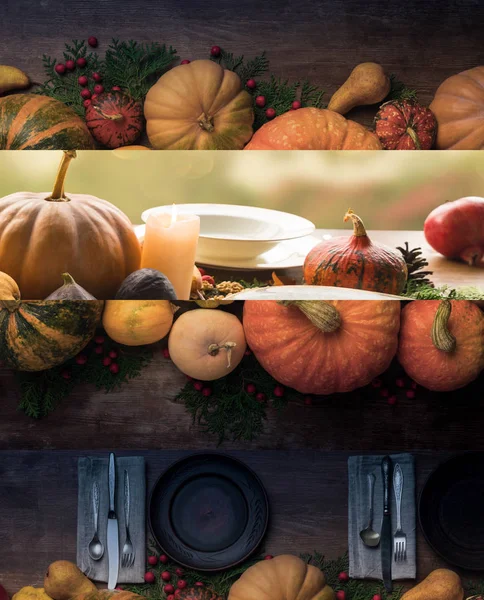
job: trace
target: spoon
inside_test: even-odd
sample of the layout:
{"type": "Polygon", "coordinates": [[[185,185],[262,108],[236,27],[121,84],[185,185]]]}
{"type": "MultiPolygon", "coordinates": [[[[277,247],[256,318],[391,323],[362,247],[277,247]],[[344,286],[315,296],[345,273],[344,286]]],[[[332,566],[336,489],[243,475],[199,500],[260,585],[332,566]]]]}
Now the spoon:
{"type": "Polygon", "coordinates": [[[89,555],[92,560],[97,561],[101,559],[104,554],[104,547],[102,543],[99,538],[98,531],[99,503],[99,488],[97,483],[94,483],[92,493],[93,504],[94,526],[94,536],[89,544],[88,549],[89,555]]]}
{"type": "Polygon", "coordinates": [[[367,527],[360,532],[360,537],[365,545],[369,547],[378,547],[380,540],[380,534],[373,530],[373,515],[374,493],[374,488],[376,479],[375,475],[372,473],[368,475],[369,503],[369,516],[368,523],[367,527]]]}

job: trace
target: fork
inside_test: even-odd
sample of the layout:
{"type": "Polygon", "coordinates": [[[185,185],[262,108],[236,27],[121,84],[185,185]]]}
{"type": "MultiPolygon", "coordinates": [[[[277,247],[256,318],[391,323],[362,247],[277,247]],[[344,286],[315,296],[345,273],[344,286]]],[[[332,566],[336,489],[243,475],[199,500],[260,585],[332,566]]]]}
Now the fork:
{"type": "Polygon", "coordinates": [[[393,481],[394,485],[394,490],[396,502],[397,528],[394,535],[394,561],[399,562],[406,561],[407,557],[407,537],[402,528],[401,515],[401,510],[402,496],[404,480],[402,470],[399,464],[395,465],[393,481]]]}
{"type": "Polygon", "coordinates": [[[126,537],[125,543],[122,550],[121,565],[124,568],[130,568],[134,565],[135,559],[135,551],[131,540],[129,527],[130,513],[130,488],[128,471],[124,470],[124,501],[125,515],[126,537]]]}

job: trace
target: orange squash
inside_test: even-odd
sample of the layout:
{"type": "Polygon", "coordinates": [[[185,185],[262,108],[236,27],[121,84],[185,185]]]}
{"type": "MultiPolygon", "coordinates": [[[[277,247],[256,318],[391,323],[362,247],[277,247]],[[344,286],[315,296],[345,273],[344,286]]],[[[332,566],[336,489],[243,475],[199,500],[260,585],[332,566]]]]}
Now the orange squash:
{"type": "Polygon", "coordinates": [[[323,395],[350,391],[366,385],[388,368],[397,350],[400,319],[400,303],[396,301],[297,301],[283,302],[263,301],[245,301],[243,319],[247,343],[260,363],[277,381],[302,393],[323,395]]]}
{"type": "Polygon", "coordinates": [[[334,600],[335,595],[331,587],[327,585],[325,577],[321,570],[293,555],[281,555],[269,560],[259,561],[248,569],[243,574],[231,587],[228,600],[334,600]]]}
{"type": "Polygon", "coordinates": [[[378,137],[361,125],[344,117],[336,112],[312,107],[289,111],[264,124],[254,135],[245,149],[250,150],[378,150],[382,148],[378,137]]]}
{"type": "Polygon", "coordinates": [[[436,145],[437,149],[468,150],[484,149],[484,66],[479,66],[450,77],[439,86],[430,107],[436,118],[438,125],[436,145]]]}
{"type": "Polygon", "coordinates": [[[346,214],[344,220],[353,220],[353,235],[349,237],[338,237],[323,241],[315,246],[306,257],[303,270],[305,282],[310,285],[317,285],[343,287],[393,294],[400,294],[404,289],[408,275],[408,271],[405,261],[400,253],[384,245],[371,241],[367,234],[362,220],[350,209],[346,214]]]}
{"type": "Polygon", "coordinates": [[[191,63],[177,66],[163,75],[147,94],[144,107],[148,137],[154,149],[175,149],[190,150],[195,149],[222,150],[241,149],[253,134],[252,126],[254,118],[251,96],[243,88],[243,84],[235,72],[223,69],[219,64],[209,60],[196,60],[191,63]]]}
{"type": "Polygon", "coordinates": [[[398,354],[398,359],[409,376],[420,385],[434,391],[450,391],[464,387],[479,376],[484,369],[484,314],[474,302],[462,300],[457,301],[421,300],[409,304],[403,309],[398,354]]]}
{"type": "Polygon", "coordinates": [[[75,152],[69,151],[64,153],[52,194],[24,192],[15,193],[0,199],[0,269],[11,276],[17,283],[25,300],[44,299],[58,288],[61,274],[68,272],[78,284],[98,299],[112,298],[126,276],[139,268],[141,255],[140,246],[132,225],[127,216],[111,203],[89,195],[64,193],[64,181],[70,160],[75,156],[75,152]]]}

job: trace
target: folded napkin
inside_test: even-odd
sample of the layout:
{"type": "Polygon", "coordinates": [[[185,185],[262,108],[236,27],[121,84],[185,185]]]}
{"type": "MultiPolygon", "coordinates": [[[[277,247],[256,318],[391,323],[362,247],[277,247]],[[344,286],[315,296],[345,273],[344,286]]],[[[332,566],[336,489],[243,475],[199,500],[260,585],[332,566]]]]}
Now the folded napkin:
{"type": "MultiPolygon", "coordinates": [[[[100,582],[108,582],[107,524],[109,508],[108,467],[109,456],[105,458],[83,457],[78,460],[78,520],[77,543],[77,565],[90,579],[100,582]],[[100,498],[99,521],[99,537],[105,548],[104,556],[98,561],[94,561],[89,557],[88,546],[94,533],[93,496],[93,483],[98,483],[100,498]]],[[[143,457],[117,457],[116,462],[116,509],[119,527],[120,561],[123,546],[125,542],[124,481],[124,470],[128,472],[130,487],[130,533],[135,552],[135,564],[128,569],[119,568],[119,583],[142,583],[144,579],[146,555],[146,527],[145,512],[146,494],[145,463],[143,457]]]]}
{"type": "MultiPolygon", "coordinates": [[[[381,463],[384,456],[367,455],[350,457],[348,461],[349,497],[348,505],[349,509],[348,539],[349,547],[349,576],[358,579],[382,579],[380,545],[376,548],[369,548],[364,545],[359,534],[368,525],[369,507],[369,491],[367,475],[373,472],[376,477],[374,501],[374,514],[373,527],[375,531],[380,532],[383,514],[383,487],[381,467],[381,463]]],[[[392,562],[392,580],[416,579],[416,508],[415,485],[415,468],[414,457],[409,454],[397,454],[391,456],[394,468],[398,462],[402,470],[404,481],[402,499],[402,528],[407,537],[407,560],[402,562],[392,562]]],[[[396,503],[392,482],[391,500],[392,522],[392,533],[396,532],[396,503]]]]}

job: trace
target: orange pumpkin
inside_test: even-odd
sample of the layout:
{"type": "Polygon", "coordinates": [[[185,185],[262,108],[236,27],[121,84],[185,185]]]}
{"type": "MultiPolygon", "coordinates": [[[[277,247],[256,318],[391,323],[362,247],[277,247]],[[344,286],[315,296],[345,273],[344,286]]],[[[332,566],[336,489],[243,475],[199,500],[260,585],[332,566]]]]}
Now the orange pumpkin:
{"type": "Polygon", "coordinates": [[[325,577],[321,570],[297,557],[290,555],[281,555],[269,560],[259,561],[248,569],[243,574],[231,587],[228,600],[334,600],[335,595],[331,587],[327,585],[325,577]]]}
{"type": "Polygon", "coordinates": [[[312,107],[289,111],[264,124],[254,135],[245,149],[250,150],[378,150],[382,148],[378,137],[361,125],[344,117],[336,112],[312,107]]]}
{"type": "Polygon", "coordinates": [[[243,88],[243,84],[235,72],[223,69],[219,64],[209,60],[197,60],[188,64],[180,65],[166,72],[149,91],[145,99],[144,111],[147,123],[147,134],[154,149],[180,149],[184,150],[201,149],[215,150],[220,149],[241,149],[252,135],[253,114],[252,97],[243,88]]]}
{"type": "Polygon", "coordinates": [[[397,350],[400,319],[400,303],[396,301],[342,301],[245,301],[243,319],[247,343],[260,363],[277,381],[302,393],[323,395],[350,391],[365,386],[387,369],[397,350]]]}
{"type": "Polygon", "coordinates": [[[400,294],[404,289],[407,280],[408,272],[405,261],[400,253],[382,244],[372,242],[367,234],[362,220],[350,209],[346,214],[344,220],[353,220],[353,235],[349,237],[338,237],[323,241],[315,246],[306,257],[303,270],[305,282],[310,285],[317,285],[343,287],[393,294],[400,294]]]}
{"type": "Polygon", "coordinates": [[[419,384],[433,391],[450,391],[461,388],[477,378],[484,368],[484,315],[477,305],[472,302],[463,300],[456,301],[422,300],[410,303],[403,309],[398,354],[398,359],[409,376],[419,384]]]}
{"type": "Polygon", "coordinates": [[[436,118],[438,125],[436,145],[437,149],[470,150],[484,149],[484,66],[479,66],[450,77],[439,86],[430,107],[436,118]]]}
{"type": "Polygon", "coordinates": [[[61,274],[68,272],[78,284],[98,299],[112,298],[127,275],[139,268],[141,251],[139,243],[131,223],[127,216],[111,203],[89,195],[64,194],[64,181],[70,160],[75,156],[75,152],[69,151],[64,153],[52,194],[24,192],[15,193],[0,199],[0,269],[14,278],[20,289],[23,298],[27,300],[44,299],[58,288],[61,274]]]}

